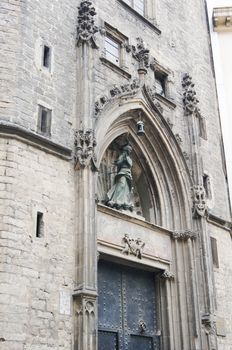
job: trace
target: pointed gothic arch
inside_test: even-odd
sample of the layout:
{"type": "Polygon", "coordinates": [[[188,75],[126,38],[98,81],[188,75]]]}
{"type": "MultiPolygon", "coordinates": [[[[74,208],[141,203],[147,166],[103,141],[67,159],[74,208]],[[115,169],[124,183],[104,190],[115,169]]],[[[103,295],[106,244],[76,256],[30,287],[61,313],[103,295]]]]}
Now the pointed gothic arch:
{"type": "Polygon", "coordinates": [[[97,121],[96,126],[96,136],[98,144],[97,150],[98,166],[100,166],[101,160],[107,149],[112,142],[122,134],[129,133],[137,154],[140,155],[141,162],[141,167],[149,170],[149,186],[154,188],[158,199],[157,203],[160,211],[156,224],[167,228],[171,230],[191,228],[191,188],[192,184],[190,175],[183,155],[179,146],[167,122],[160,112],[146,93],[146,89],[144,87],[136,97],[119,98],[107,106],[97,121]],[[136,135],[136,123],[140,113],[145,123],[146,135],[140,138],[136,135]]]}

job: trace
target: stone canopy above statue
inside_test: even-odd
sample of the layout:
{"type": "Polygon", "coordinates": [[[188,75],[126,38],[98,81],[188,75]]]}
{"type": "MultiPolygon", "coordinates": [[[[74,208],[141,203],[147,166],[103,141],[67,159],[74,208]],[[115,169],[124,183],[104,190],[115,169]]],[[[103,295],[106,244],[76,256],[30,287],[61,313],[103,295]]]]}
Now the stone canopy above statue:
{"type": "Polygon", "coordinates": [[[154,190],[154,184],[151,185],[148,180],[149,173],[149,169],[145,158],[138,146],[132,137],[127,134],[123,134],[117,138],[110,144],[102,158],[98,180],[98,197],[101,203],[107,206],[129,214],[135,215],[153,223],[157,223],[159,216],[158,194],[150,192],[152,187],[154,190]]]}

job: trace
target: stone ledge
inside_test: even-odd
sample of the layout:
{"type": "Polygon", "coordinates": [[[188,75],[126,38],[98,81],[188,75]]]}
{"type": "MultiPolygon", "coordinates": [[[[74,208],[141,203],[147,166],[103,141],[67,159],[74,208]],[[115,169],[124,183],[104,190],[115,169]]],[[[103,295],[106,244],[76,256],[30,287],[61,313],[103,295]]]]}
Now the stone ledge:
{"type": "Polygon", "coordinates": [[[102,204],[98,204],[97,206],[97,210],[101,212],[129,222],[132,222],[136,224],[155,231],[156,230],[158,229],[159,230],[163,233],[172,237],[172,231],[169,231],[169,230],[149,222],[145,221],[144,220],[143,218],[139,219],[139,218],[132,215],[128,212],[128,214],[124,212],[111,208],[102,204]]]}
{"type": "Polygon", "coordinates": [[[231,232],[232,230],[232,222],[230,222],[220,217],[219,217],[212,213],[208,213],[207,218],[207,220],[208,222],[220,227],[227,231],[231,232]]]}
{"type": "Polygon", "coordinates": [[[0,137],[7,137],[17,139],[40,149],[44,151],[67,160],[72,160],[72,150],[59,144],[55,143],[47,138],[36,133],[28,130],[22,127],[15,124],[0,121],[0,137]]]}
{"type": "Polygon", "coordinates": [[[101,62],[109,68],[113,70],[115,72],[123,76],[124,78],[131,79],[132,75],[120,67],[116,65],[110,61],[108,60],[104,57],[100,57],[101,62]]]}
{"type": "Polygon", "coordinates": [[[167,107],[171,109],[175,109],[176,108],[176,104],[172,101],[166,97],[159,94],[157,92],[156,95],[155,94],[157,100],[162,103],[166,105],[167,107]]]}

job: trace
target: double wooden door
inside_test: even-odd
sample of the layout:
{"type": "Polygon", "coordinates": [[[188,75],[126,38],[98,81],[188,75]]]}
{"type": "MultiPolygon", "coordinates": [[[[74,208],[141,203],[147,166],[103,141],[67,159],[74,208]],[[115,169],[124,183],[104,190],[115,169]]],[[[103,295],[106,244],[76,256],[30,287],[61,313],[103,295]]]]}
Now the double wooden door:
{"type": "Polygon", "coordinates": [[[98,272],[98,291],[99,295],[98,304],[98,350],[159,350],[158,338],[155,336],[156,322],[155,282],[153,273],[126,267],[107,262],[100,262],[98,272]]]}

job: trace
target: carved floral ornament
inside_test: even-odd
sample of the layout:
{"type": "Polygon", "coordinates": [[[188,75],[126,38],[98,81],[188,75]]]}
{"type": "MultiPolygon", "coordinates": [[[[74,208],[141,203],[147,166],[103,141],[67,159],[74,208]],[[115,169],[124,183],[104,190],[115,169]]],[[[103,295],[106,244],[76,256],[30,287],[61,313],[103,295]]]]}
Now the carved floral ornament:
{"type": "Polygon", "coordinates": [[[167,270],[166,270],[162,273],[161,277],[162,279],[169,280],[173,280],[175,277],[173,273],[167,270]]]}
{"type": "Polygon", "coordinates": [[[156,102],[156,97],[155,86],[150,87],[152,86],[145,85],[141,86],[139,80],[140,79],[135,78],[130,82],[123,85],[115,85],[111,88],[110,89],[108,94],[104,95],[98,99],[95,103],[95,117],[98,117],[104,109],[109,103],[111,103],[118,98],[125,98],[127,97],[136,95],[139,91],[139,90],[143,88],[145,93],[149,98],[151,101],[161,114],[163,114],[163,109],[161,105],[157,100],[156,102]]]}
{"type": "Polygon", "coordinates": [[[94,132],[92,129],[86,129],[82,128],[82,129],[76,131],[75,134],[75,152],[74,156],[75,162],[75,166],[77,169],[84,168],[90,165],[92,165],[92,170],[97,170],[96,163],[95,146],[96,148],[96,140],[94,132]]]}
{"type": "Polygon", "coordinates": [[[96,14],[95,8],[93,6],[91,1],[89,1],[83,0],[85,1],[81,1],[80,5],[78,8],[78,16],[77,37],[77,45],[80,45],[81,43],[91,41],[94,48],[97,48],[94,37],[94,34],[98,32],[99,28],[95,25],[95,21],[94,18],[96,14]]]}
{"type": "Polygon", "coordinates": [[[131,48],[132,52],[132,56],[139,62],[139,69],[149,68],[149,62],[150,58],[149,49],[145,48],[145,46],[142,38],[138,37],[140,38],[137,38],[137,44],[135,47],[134,44],[131,48]]]}
{"type": "Polygon", "coordinates": [[[97,117],[107,104],[117,98],[129,95],[135,95],[138,91],[140,88],[139,80],[137,79],[133,79],[132,82],[122,85],[115,85],[109,90],[109,94],[107,95],[102,96],[99,100],[95,102],[95,117],[97,117]]]}
{"type": "Polygon", "coordinates": [[[180,240],[185,241],[189,239],[193,240],[197,238],[198,234],[197,232],[194,232],[190,230],[186,230],[186,231],[179,232],[175,231],[172,234],[172,238],[175,240],[180,240]]]}

